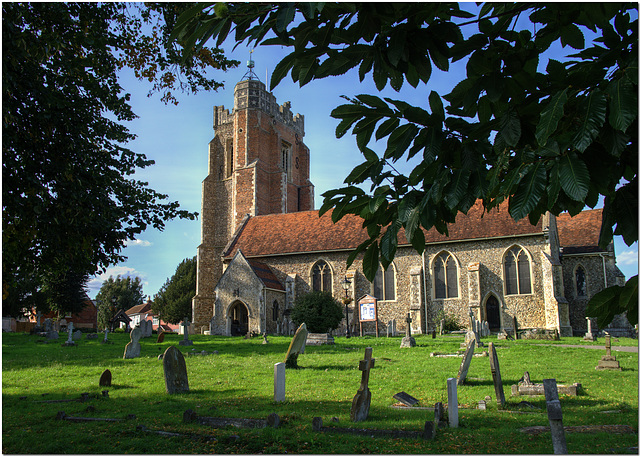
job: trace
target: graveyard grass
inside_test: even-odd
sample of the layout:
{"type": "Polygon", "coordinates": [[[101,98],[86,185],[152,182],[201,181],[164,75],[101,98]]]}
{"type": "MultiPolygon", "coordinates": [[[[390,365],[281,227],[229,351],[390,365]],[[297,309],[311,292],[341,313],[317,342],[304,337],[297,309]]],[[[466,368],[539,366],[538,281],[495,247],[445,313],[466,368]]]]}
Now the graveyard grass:
{"type": "MultiPolygon", "coordinates": [[[[44,339],[30,334],[2,334],[2,453],[97,453],[212,454],[216,453],[459,454],[552,454],[551,434],[528,435],[518,430],[528,426],[549,426],[543,396],[511,396],[511,387],[528,371],[533,382],[540,383],[546,378],[555,378],[559,384],[582,383],[583,389],[577,397],[560,396],[564,426],[630,424],[636,434],[592,433],[566,433],[569,453],[620,453],[638,445],[638,354],[614,351],[623,371],[595,370],[604,350],[548,346],[561,344],[604,345],[604,338],[595,343],[565,337],[560,341],[502,341],[490,336],[482,341],[495,343],[507,404],[505,412],[497,408],[488,357],[473,357],[466,384],[458,386],[459,428],[438,429],[435,440],[399,439],[313,432],[312,417],[321,416],[326,427],[423,431],[425,420],[433,420],[434,410],[411,410],[390,408],[397,402],[392,396],[402,390],[419,400],[418,406],[431,407],[437,402],[447,403],[446,380],[457,375],[462,358],[430,357],[431,352],[456,354],[463,337],[414,335],[418,347],[400,349],[401,337],[335,338],[335,345],[311,346],[298,358],[299,370],[286,370],[286,402],[274,402],[274,363],[282,362],[292,337],[269,336],[269,344],[263,345],[261,336],[250,339],[193,335],[194,346],[177,346],[183,336],[168,334],[163,343],[156,343],[156,336],[141,340],[141,358],[122,360],[128,334],[109,334],[112,345],[82,338],[76,347],[61,347],[66,336],[48,344],[35,342],[44,339]],[[218,350],[218,354],[203,356],[185,356],[190,392],[169,396],[165,391],[162,362],[156,358],[173,344],[183,353],[218,350]],[[279,429],[214,429],[195,422],[183,423],[183,413],[190,408],[200,416],[266,419],[274,411],[281,417],[279,429]],[[372,346],[375,365],[370,375],[371,407],[367,421],[352,423],[349,418],[351,403],[362,378],[358,366],[367,346],[372,346]],[[102,418],[124,418],[133,413],[136,418],[115,422],[76,422],[54,419],[60,410],[71,416],[102,418]],[[112,371],[112,387],[100,387],[97,382],[105,369],[112,371]],[[169,437],[136,429],[140,424],[149,429],[179,433],[185,436],[169,437]],[[41,402],[78,398],[87,391],[92,399],[85,402],[41,402]],[[492,396],[484,412],[475,407],[487,396],[492,396]],[[519,401],[529,401],[536,409],[516,405],[519,401]],[[109,389],[108,399],[100,393],[109,389]]],[[[612,345],[637,345],[637,340],[621,338],[612,345]]],[[[488,349],[480,346],[476,354],[488,349]]]]}

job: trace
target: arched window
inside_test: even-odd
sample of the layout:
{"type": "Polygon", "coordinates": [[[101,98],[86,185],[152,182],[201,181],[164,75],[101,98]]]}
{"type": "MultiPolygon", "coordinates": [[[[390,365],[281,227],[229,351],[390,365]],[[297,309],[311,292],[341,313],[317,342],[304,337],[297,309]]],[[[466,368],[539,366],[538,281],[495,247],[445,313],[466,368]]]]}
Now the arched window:
{"type": "Polygon", "coordinates": [[[505,290],[507,295],[522,294],[531,294],[531,282],[529,257],[522,248],[515,246],[510,249],[505,256],[504,261],[504,270],[505,290]]]}
{"type": "Polygon", "coordinates": [[[575,271],[576,295],[579,297],[586,297],[586,274],[584,269],[582,266],[578,266],[575,271]]]}
{"type": "Polygon", "coordinates": [[[458,282],[457,265],[455,260],[452,255],[447,252],[442,252],[435,258],[433,265],[433,271],[435,299],[458,298],[458,282]]]}
{"type": "Polygon", "coordinates": [[[395,272],[392,263],[385,271],[380,264],[373,283],[373,295],[379,300],[395,300],[395,272]]]}
{"type": "Polygon", "coordinates": [[[273,321],[277,321],[279,317],[279,304],[277,300],[274,300],[272,307],[272,319],[273,321]]]}
{"type": "Polygon", "coordinates": [[[321,291],[332,292],[332,275],[331,270],[328,264],[324,261],[320,259],[313,267],[312,271],[313,291],[321,291]]]}

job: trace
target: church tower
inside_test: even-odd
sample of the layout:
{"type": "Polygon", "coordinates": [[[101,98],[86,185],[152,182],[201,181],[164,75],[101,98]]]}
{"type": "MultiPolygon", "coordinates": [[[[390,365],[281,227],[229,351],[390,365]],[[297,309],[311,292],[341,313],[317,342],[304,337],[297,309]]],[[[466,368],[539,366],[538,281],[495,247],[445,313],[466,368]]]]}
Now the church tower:
{"type": "Polygon", "coordinates": [[[192,302],[193,328],[198,334],[202,328],[207,329],[213,316],[215,297],[212,292],[223,272],[222,257],[229,242],[247,215],[251,216],[314,210],[314,188],[309,179],[309,150],[303,142],[304,132],[304,116],[292,113],[290,101],[278,106],[275,98],[257,78],[252,70],[254,62],[250,60],[248,73],[234,88],[234,106],[231,112],[223,106],[215,106],[213,125],[215,136],[209,144],[209,157],[208,176],[203,180],[201,222],[201,243],[198,248],[196,294],[192,302]]]}

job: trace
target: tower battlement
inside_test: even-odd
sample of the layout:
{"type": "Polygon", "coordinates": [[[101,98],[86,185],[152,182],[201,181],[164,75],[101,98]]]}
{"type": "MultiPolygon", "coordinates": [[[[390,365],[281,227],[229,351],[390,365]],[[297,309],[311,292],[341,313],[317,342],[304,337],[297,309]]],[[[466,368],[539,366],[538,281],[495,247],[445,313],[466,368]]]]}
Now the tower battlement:
{"type": "Polygon", "coordinates": [[[275,96],[266,90],[265,84],[257,80],[244,80],[236,84],[234,92],[234,107],[232,113],[223,106],[214,106],[214,128],[234,121],[234,112],[245,109],[258,109],[270,115],[276,120],[289,127],[295,131],[300,137],[304,137],[304,115],[298,114],[294,114],[291,110],[291,102],[286,102],[278,106],[275,96]]]}

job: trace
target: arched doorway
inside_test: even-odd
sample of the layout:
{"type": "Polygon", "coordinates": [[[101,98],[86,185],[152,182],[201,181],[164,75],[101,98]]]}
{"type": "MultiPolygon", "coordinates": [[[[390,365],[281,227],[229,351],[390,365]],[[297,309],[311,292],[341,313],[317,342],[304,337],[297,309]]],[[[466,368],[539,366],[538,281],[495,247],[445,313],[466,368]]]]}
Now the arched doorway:
{"type": "Polygon", "coordinates": [[[486,304],[486,317],[490,331],[495,332],[500,331],[500,306],[499,302],[496,297],[492,295],[487,299],[486,304]]]}
{"type": "Polygon", "coordinates": [[[242,336],[247,334],[248,330],[249,316],[247,307],[242,302],[238,301],[231,306],[228,314],[228,318],[230,321],[230,330],[231,336],[242,336]]]}

